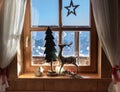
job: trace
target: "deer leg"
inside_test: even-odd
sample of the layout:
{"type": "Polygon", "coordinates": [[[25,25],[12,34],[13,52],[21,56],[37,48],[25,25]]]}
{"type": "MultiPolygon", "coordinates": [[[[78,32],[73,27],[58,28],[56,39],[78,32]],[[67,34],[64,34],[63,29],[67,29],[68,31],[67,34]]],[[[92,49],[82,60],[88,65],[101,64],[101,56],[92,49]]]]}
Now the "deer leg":
{"type": "Polygon", "coordinates": [[[64,64],[61,64],[61,65],[59,72],[59,76],[61,71],[61,70],[64,64]]]}
{"type": "Polygon", "coordinates": [[[78,73],[78,66],[75,62],[74,64],[77,68],[76,73],[78,73]]]}

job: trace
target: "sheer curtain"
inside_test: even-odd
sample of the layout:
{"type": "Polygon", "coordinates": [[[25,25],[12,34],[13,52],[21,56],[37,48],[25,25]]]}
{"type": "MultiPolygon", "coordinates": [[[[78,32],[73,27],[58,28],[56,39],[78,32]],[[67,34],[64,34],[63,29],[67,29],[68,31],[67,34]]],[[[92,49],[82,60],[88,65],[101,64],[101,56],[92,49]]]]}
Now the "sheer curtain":
{"type": "Polygon", "coordinates": [[[20,40],[20,38],[22,30],[24,18],[26,5],[27,0],[0,0],[0,92],[4,92],[5,90],[8,86],[7,79],[5,71],[6,70],[5,68],[9,65],[16,53],[17,47],[20,40]]]}
{"type": "Polygon", "coordinates": [[[120,0],[91,0],[92,4],[93,10],[95,21],[97,28],[98,35],[103,49],[105,52],[113,68],[112,70],[113,84],[112,82],[109,88],[108,92],[120,92],[120,74],[119,70],[120,66],[120,0]]]}

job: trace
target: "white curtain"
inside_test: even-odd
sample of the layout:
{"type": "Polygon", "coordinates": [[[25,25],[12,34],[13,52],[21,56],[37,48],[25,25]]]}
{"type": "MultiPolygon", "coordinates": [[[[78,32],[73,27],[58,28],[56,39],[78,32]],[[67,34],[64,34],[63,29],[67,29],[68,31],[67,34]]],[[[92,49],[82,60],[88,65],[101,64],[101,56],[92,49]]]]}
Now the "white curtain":
{"type": "Polygon", "coordinates": [[[112,73],[113,81],[110,85],[108,92],[120,92],[120,74],[119,70],[120,66],[120,0],[91,0],[92,4],[93,12],[95,20],[95,21],[97,28],[98,35],[103,49],[105,52],[113,68],[112,69],[112,73]]]}
{"type": "Polygon", "coordinates": [[[5,72],[5,69],[10,63],[14,57],[15,56],[18,44],[20,41],[21,34],[23,26],[25,12],[26,4],[27,0],[0,0],[0,92],[5,92],[5,90],[8,86],[7,79],[5,72]]]}

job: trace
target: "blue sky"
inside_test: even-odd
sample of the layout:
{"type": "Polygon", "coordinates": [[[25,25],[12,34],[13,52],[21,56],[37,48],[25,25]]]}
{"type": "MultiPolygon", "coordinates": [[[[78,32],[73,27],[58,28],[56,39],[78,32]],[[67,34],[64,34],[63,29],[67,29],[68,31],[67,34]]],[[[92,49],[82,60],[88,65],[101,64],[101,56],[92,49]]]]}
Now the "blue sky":
{"type": "MultiPolygon", "coordinates": [[[[31,6],[32,10],[32,24],[35,25],[47,25],[45,26],[56,25],[57,27],[58,23],[58,0],[31,0],[32,2],[31,6]]],[[[72,14],[71,13],[68,17],[66,16],[68,11],[66,11],[68,10],[63,7],[68,6],[69,6],[71,0],[63,0],[62,3],[63,1],[62,6],[62,16],[63,26],[65,26],[66,24],[66,26],[70,25],[79,26],[89,25],[89,13],[90,1],[88,0],[73,0],[73,4],[76,5],[80,5],[76,10],[76,12],[77,16],[76,16],[72,14]]]]}

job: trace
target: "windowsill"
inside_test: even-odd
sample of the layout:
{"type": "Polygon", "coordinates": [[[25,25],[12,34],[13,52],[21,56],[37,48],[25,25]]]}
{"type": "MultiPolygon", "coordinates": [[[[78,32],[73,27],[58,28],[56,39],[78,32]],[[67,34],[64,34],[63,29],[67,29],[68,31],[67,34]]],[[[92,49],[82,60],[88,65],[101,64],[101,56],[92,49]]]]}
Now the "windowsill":
{"type": "MultiPolygon", "coordinates": [[[[36,77],[34,73],[26,73],[19,75],[18,78],[23,79],[74,79],[72,77],[68,76],[57,76],[51,77],[44,74],[42,76],[38,77],[36,77]]],[[[81,79],[100,79],[102,77],[98,74],[89,74],[85,73],[87,74],[77,74],[83,78],[78,78],[81,79]]]]}

